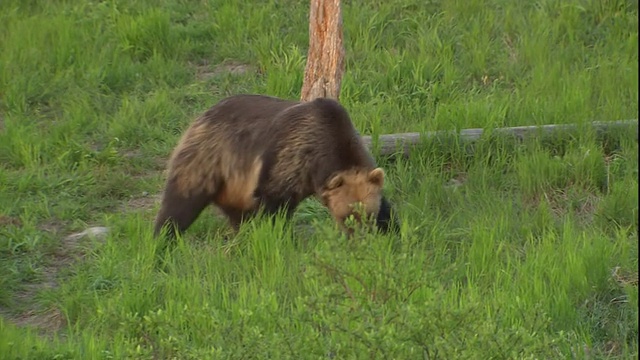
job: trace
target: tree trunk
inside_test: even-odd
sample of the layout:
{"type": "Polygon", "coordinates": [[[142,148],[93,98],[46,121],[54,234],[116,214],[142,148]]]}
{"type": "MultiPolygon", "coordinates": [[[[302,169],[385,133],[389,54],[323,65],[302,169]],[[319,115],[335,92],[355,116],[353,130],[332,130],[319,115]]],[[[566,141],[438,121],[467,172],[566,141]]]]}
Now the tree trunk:
{"type": "Polygon", "coordinates": [[[310,0],[309,47],[306,66],[301,94],[301,101],[309,101],[319,97],[325,97],[339,100],[341,82],[344,71],[344,52],[342,28],[342,18],[340,0],[310,0]]]}

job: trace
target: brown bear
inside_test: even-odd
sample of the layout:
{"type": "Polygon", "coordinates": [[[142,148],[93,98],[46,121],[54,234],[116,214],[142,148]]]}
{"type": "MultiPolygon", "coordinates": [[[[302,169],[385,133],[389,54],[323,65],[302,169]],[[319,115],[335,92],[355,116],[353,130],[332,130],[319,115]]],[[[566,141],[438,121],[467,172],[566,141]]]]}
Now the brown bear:
{"type": "Polygon", "coordinates": [[[262,95],[235,95],[222,100],[196,119],[186,131],[171,155],[161,208],[156,218],[154,233],[156,237],[168,223],[167,233],[171,236],[186,230],[209,204],[214,204],[225,213],[232,227],[237,231],[242,221],[251,217],[261,208],[267,214],[274,214],[282,210],[288,219],[300,202],[314,194],[326,207],[341,228],[349,233],[354,231],[343,224],[350,215],[359,223],[365,223],[356,208],[363,210],[368,218],[374,218],[378,229],[386,233],[391,229],[397,231],[397,223],[391,212],[391,205],[382,194],[385,172],[379,168],[364,145],[347,112],[339,102],[328,98],[320,98],[306,102],[286,100],[262,95]]]}

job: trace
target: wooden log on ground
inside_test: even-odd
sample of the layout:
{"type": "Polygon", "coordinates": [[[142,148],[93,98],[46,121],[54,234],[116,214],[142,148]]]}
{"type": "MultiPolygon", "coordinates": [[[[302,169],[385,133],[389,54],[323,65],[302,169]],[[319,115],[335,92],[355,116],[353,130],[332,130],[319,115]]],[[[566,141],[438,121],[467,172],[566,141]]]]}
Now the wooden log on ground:
{"type": "Polygon", "coordinates": [[[341,6],[340,0],[311,0],[309,20],[309,47],[301,95],[301,101],[309,101],[319,97],[339,99],[342,78],[344,71],[344,53],[341,6]]]}
{"type": "MultiPolygon", "coordinates": [[[[485,131],[481,128],[467,129],[459,131],[440,131],[430,132],[422,134],[418,133],[404,133],[380,135],[378,139],[379,151],[379,155],[390,155],[399,151],[398,145],[400,145],[404,155],[408,155],[411,146],[418,144],[421,140],[446,135],[450,136],[452,135],[457,136],[463,141],[475,141],[481,138],[485,131]]],[[[512,136],[521,140],[536,136],[546,136],[568,131],[574,131],[582,125],[574,124],[550,124],[552,125],[532,126],[524,126],[501,128],[493,129],[492,133],[512,136]]],[[[627,128],[635,133],[635,139],[638,140],[638,119],[631,120],[607,121],[592,122],[584,125],[591,126],[596,132],[601,133],[613,130],[627,128]]],[[[364,143],[371,150],[373,146],[373,142],[371,136],[361,136],[364,143]]]]}

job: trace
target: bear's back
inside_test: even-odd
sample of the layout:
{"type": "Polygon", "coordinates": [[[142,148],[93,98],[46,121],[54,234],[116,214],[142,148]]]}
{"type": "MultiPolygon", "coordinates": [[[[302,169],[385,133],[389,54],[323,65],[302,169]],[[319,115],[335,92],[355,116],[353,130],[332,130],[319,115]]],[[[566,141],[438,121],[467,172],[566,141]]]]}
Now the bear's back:
{"type": "Polygon", "coordinates": [[[209,123],[222,124],[227,124],[240,127],[259,127],[262,125],[269,125],[278,113],[286,109],[299,103],[300,102],[262,95],[242,94],[228,97],[222,100],[210,108],[203,114],[202,118],[209,123]]]}

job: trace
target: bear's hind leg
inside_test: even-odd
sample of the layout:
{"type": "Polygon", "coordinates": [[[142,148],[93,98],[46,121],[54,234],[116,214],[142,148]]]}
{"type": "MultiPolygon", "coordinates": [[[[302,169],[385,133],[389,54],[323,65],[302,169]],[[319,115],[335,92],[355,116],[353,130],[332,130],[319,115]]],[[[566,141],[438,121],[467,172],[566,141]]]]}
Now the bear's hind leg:
{"type": "Polygon", "coordinates": [[[254,212],[250,210],[240,210],[235,208],[227,207],[221,207],[221,209],[224,213],[228,220],[230,225],[236,233],[238,232],[242,223],[250,219],[254,214],[254,212]]]}
{"type": "Polygon", "coordinates": [[[182,233],[188,229],[198,217],[201,213],[211,202],[213,197],[212,195],[202,191],[186,196],[180,194],[176,187],[175,182],[171,181],[166,186],[160,210],[155,221],[154,236],[158,236],[164,227],[167,225],[167,235],[172,238],[175,237],[176,232],[182,233]]]}

